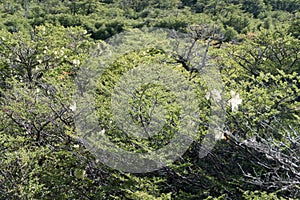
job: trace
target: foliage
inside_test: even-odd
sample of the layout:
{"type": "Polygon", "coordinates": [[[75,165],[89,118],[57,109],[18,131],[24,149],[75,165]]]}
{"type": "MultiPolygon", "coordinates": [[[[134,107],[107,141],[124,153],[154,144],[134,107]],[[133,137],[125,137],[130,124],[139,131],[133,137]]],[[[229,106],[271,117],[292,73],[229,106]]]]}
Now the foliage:
{"type": "MultiPolygon", "coordinates": [[[[67,1],[55,0],[0,0],[0,7],[0,199],[182,199],[299,199],[300,161],[299,120],[300,105],[299,18],[299,1],[295,0],[241,0],[165,0],[100,0],[67,1]],[[125,137],[123,133],[112,120],[110,97],[120,77],[135,67],[147,64],[155,64],[177,72],[196,88],[198,111],[201,125],[197,133],[197,140],[189,147],[188,151],[171,165],[153,172],[141,174],[126,173],[106,167],[89,150],[82,140],[78,139],[74,121],[76,105],[73,99],[76,77],[83,63],[88,63],[91,54],[98,50],[105,40],[123,31],[144,27],[154,27],[174,29],[184,33],[193,41],[207,48],[208,54],[220,71],[224,85],[224,109],[226,117],[222,138],[217,143],[212,151],[204,158],[199,157],[202,140],[208,129],[208,118],[212,104],[211,100],[204,97],[207,93],[207,85],[200,76],[201,70],[192,66],[191,57],[183,55],[178,51],[167,52],[156,48],[144,48],[124,54],[111,63],[97,83],[97,111],[98,121],[112,141],[127,150],[146,152],[164,146],[172,137],[176,128],[180,127],[179,120],[180,107],[173,101],[175,97],[164,88],[153,85],[148,88],[141,87],[134,95],[143,99],[143,104],[133,99],[130,103],[133,109],[132,115],[136,124],[140,125],[150,120],[148,111],[151,106],[151,98],[155,93],[159,101],[168,112],[166,118],[168,122],[158,137],[151,141],[125,137]],[[243,101],[236,110],[230,109],[230,91],[238,93],[243,101]]],[[[156,38],[148,38],[150,42],[156,38]]]]}

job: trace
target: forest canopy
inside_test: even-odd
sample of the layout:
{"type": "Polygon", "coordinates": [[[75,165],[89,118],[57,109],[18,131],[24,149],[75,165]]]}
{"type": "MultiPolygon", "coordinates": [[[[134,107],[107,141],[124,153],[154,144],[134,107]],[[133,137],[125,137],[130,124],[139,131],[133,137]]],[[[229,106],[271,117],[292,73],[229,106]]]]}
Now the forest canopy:
{"type": "MultiPolygon", "coordinates": [[[[300,40],[300,0],[109,0],[0,0],[0,199],[204,199],[300,199],[300,64],[299,60],[300,40]],[[81,89],[95,99],[93,122],[99,125],[98,135],[106,135],[112,144],[127,152],[144,153],[155,151],[171,143],[185,122],[182,113],[189,112],[195,120],[188,132],[194,137],[183,153],[167,165],[152,171],[133,173],[109,166],[89,146],[80,134],[79,129],[88,131],[89,125],[78,127],[76,119],[80,116],[80,102],[74,98],[81,89]],[[223,122],[214,137],[214,146],[202,156],[201,150],[218,120],[223,122]],[[170,81],[168,88],[155,83],[146,85],[139,82],[160,79],[170,81]],[[97,79],[91,81],[82,76],[87,71],[102,73],[97,79]],[[134,97],[115,98],[116,89],[127,91],[134,97]],[[153,130],[157,130],[156,135],[137,137],[139,132],[147,134],[153,130]],[[157,30],[164,30],[167,36],[153,34],[157,30]],[[153,75],[139,78],[137,74],[143,72],[153,75]],[[213,88],[208,80],[221,83],[213,88]],[[90,84],[95,88],[92,92],[86,89],[90,84]],[[206,71],[212,72],[212,78],[208,79],[206,71]],[[123,128],[135,135],[130,137],[123,128]],[[159,67],[154,72],[150,66],[159,67]],[[129,91],[130,86],[137,88],[129,91]],[[191,87],[195,93],[189,93],[191,87]],[[146,29],[150,34],[143,34],[146,29]],[[116,113],[123,116],[114,117],[116,113]],[[108,68],[100,68],[105,64],[108,68]],[[123,106],[129,106],[127,111],[123,106]],[[121,128],[120,123],[126,124],[121,128]],[[111,56],[111,52],[118,55],[111,56]],[[171,87],[175,92],[169,91],[171,87]]],[[[179,151],[175,145],[171,153],[179,151]]],[[[110,148],[103,144],[99,149],[110,148]]]]}

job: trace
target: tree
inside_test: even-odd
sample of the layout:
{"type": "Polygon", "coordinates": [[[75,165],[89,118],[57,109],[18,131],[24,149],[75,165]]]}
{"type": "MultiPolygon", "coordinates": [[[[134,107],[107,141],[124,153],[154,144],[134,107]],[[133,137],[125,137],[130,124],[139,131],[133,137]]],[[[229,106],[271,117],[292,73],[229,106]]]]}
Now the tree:
{"type": "Polygon", "coordinates": [[[75,198],[84,195],[81,190],[73,189],[77,187],[87,187],[90,183],[88,178],[78,182],[74,181],[82,178],[76,178],[76,171],[86,170],[94,164],[87,159],[90,155],[85,152],[78,146],[78,142],[71,137],[74,132],[73,115],[69,107],[72,99],[72,79],[78,67],[78,62],[83,60],[87,50],[92,44],[84,33],[84,29],[56,27],[48,25],[36,27],[32,35],[24,35],[2,31],[1,48],[1,66],[5,66],[1,73],[1,115],[0,133],[1,137],[0,198],[10,198],[14,199],[25,198],[75,198]],[[67,183],[66,187],[61,186],[67,183]]]}

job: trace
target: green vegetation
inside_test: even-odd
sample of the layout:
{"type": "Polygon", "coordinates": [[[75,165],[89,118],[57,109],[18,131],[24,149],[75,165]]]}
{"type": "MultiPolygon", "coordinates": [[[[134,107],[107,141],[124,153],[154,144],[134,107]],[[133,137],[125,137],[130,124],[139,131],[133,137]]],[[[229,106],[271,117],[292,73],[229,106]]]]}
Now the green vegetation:
{"type": "MultiPolygon", "coordinates": [[[[0,0],[0,199],[208,199],[300,199],[300,79],[299,0],[120,0],[0,0]],[[205,98],[209,87],[199,75],[203,72],[191,57],[178,49],[167,50],[151,46],[128,52],[112,61],[96,84],[95,94],[97,122],[111,141],[125,150],[136,152],[149,152],[168,144],[180,126],[180,113],[183,109],[176,103],[176,97],[165,88],[155,84],[141,87],[133,93],[137,99],[130,100],[132,123],[140,126],[151,121],[150,111],[154,97],[165,113],[165,124],[157,135],[148,140],[144,138],[129,138],[118,126],[112,115],[111,95],[116,84],[129,70],[139,66],[146,67],[151,64],[160,65],[165,70],[174,70],[195,88],[199,127],[195,140],[184,154],[169,166],[147,173],[125,173],[104,165],[79,138],[74,119],[78,113],[74,112],[74,99],[77,77],[84,65],[95,62],[106,44],[105,40],[123,32],[145,27],[173,29],[187,35],[191,42],[187,50],[192,49],[193,43],[207,49],[209,57],[220,72],[224,85],[224,110],[226,116],[222,139],[218,140],[213,150],[205,158],[199,158],[199,150],[204,137],[208,132],[209,113],[213,105],[212,99],[205,98]],[[242,102],[235,111],[229,104],[232,91],[239,93],[242,102]]],[[[148,41],[157,40],[149,36],[148,41]]],[[[177,79],[175,74],[169,78],[177,79]]]]}

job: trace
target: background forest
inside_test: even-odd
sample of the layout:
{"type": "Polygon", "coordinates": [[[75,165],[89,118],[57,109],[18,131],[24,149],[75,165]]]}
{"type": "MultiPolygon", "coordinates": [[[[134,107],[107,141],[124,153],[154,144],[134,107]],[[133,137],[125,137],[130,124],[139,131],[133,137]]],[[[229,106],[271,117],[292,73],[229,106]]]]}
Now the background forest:
{"type": "MultiPolygon", "coordinates": [[[[0,0],[0,199],[208,199],[300,199],[300,76],[300,54],[300,0],[0,0]],[[171,56],[159,49],[143,49],[125,54],[112,63],[108,71],[101,78],[97,87],[97,110],[100,125],[104,127],[111,140],[129,150],[136,150],[142,141],[128,141],[112,124],[109,109],[111,90],[116,80],[126,71],[142,63],[163,60],[170,66],[175,68],[193,84],[199,87],[199,101],[203,125],[199,129],[199,139],[193,142],[188,151],[171,165],[152,172],[139,174],[122,172],[106,166],[84,146],[82,141],[78,139],[74,119],[75,115],[73,98],[76,76],[82,65],[105,40],[121,32],[146,27],[152,27],[173,29],[186,34],[196,41],[205,45],[209,43],[209,54],[220,71],[224,85],[224,94],[227,102],[232,96],[231,91],[238,93],[242,101],[237,110],[231,108],[227,103],[224,107],[226,114],[223,138],[219,140],[212,151],[205,158],[199,158],[198,152],[201,147],[201,139],[207,132],[207,117],[211,105],[210,100],[204,97],[207,88],[195,70],[189,67],[189,61],[175,54],[171,56]]],[[[160,144],[156,143],[150,147],[157,148],[160,144]]],[[[168,140],[167,137],[156,140],[168,140]]]]}

